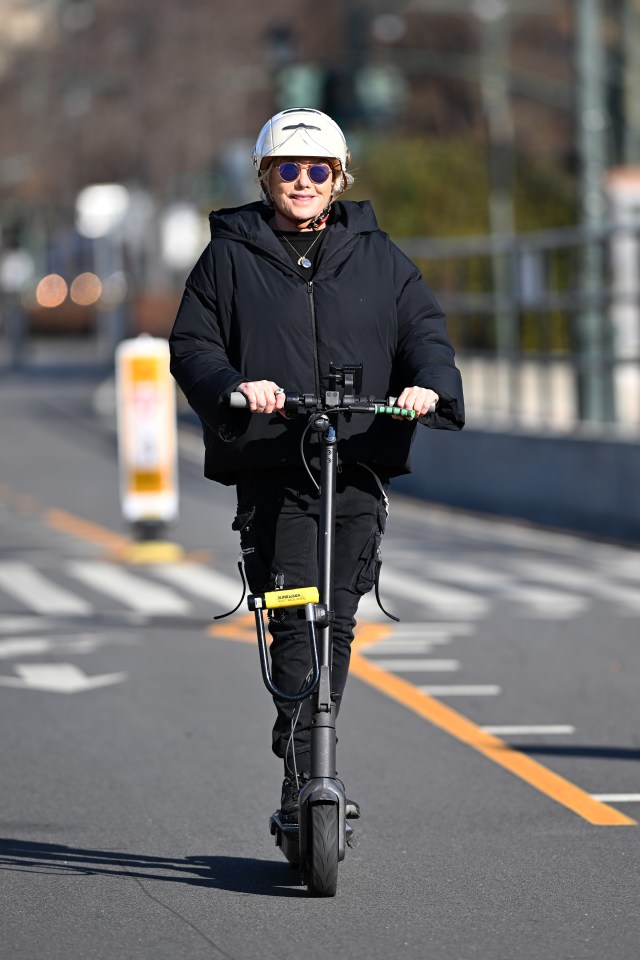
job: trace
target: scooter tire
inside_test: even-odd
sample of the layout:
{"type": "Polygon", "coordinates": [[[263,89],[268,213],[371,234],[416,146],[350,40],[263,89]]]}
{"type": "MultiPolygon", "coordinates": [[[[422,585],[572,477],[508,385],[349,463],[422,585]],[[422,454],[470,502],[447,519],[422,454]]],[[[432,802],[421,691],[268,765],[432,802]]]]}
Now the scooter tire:
{"type": "Polygon", "coordinates": [[[338,805],[334,803],[316,803],[311,805],[309,812],[308,865],[308,892],[311,897],[334,897],[337,889],[339,854],[339,817],[338,805]]]}

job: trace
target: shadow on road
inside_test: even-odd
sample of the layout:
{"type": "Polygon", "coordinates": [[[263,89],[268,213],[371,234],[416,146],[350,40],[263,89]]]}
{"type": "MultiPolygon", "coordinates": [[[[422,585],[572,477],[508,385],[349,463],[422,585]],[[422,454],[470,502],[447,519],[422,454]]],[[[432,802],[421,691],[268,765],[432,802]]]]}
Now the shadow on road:
{"type": "Polygon", "coordinates": [[[0,870],[11,870],[62,875],[91,876],[100,875],[150,881],[160,881],[206,887],[262,896],[301,896],[306,892],[300,884],[299,874],[285,862],[222,856],[197,856],[178,859],[76,848],[65,845],[6,838],[0,838],[0,870]]]}

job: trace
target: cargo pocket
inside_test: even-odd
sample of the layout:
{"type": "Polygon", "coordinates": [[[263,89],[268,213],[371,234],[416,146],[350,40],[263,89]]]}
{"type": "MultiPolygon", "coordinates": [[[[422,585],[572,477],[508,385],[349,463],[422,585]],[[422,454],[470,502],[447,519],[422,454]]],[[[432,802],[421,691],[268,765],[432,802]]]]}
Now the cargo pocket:
{"type": "Polygon", "coordinates": [[[252,592],[259,592],[265,588],[257,581],[260,576],[260,565],[257,557],[255,527],[254,521],[256,508],[254,506],[248,509],[239,508],[232,524],[232,529],[238,531],[240,535],[240,544],[243,564],[247,581],[252,592]]]}
{"type": "Polygon", "coordinates": [[[242,510],[239,508],[232,524],[232,529],[236,531],[240,531],[242,539],[243,533],[251,533],[252,523],[255,513],[255,506],[247,510],[242,510]]]}
{"type": "Polygon", "coordinates": [[[378,509],[374,528],[361,553],[359,558],[357,572],[354,583],[354,590],[362,596],[372,590],[376,581],[381,563],[381,543],[386,523],[386,511],[381,504],[378,509]]]}

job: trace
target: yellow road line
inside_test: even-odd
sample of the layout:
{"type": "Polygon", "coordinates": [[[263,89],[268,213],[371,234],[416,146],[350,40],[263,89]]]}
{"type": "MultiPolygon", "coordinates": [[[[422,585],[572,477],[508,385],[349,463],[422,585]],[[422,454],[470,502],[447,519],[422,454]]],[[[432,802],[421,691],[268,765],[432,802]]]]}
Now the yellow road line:
{"type": "Polygon", "coordinates": [[[180,545],[169,541],[136,541],[129,537],[61,510],[51,508],[43,512],[44,522],[49,526],[68,535],[100,545],[110,552],[114,560],[128,564],[137,565],[160,563],[178,563],[184,560],[195,562],[202,562],[201,554],[186,555],[180,545]]]}
{"type": "Polygon", "coordinates": [[[112,550],[125,550],[131,543],[130,538],[89,521],[77,517],[57,509],[47,509],[44,513],[44,520],[49,526],[62,532],[91,542],[100,544],[105,547],[112,550]]]}
{"type": "MultiPolygon", "coordinates": [[[[359,627],[353,646],[350,669],[355,676],[509,771],[539,791],[594,825],[637,825],[634,820],[595,798],[570,782],[481,728],[456,711],[420,690],[410,683],[367,660],[358,651],[360,647],[373,645],[389,635],[390,629],[382,625],[364,624],[359,627]]],[[[131,539],[98,525],[56,509],[48,509],[44,515],[45,522],[52,527],[77,537],[100,543],[111,550],[124,551],[131,545],[131,539]]],[[[233,629],[223,624],[211,626],[208,630],[209,635],[255,643],[252,615],[245,615],[235,622],[233,629]]]]}
{"type": "Polygon", "coordinates": [[[257,644],[257,639],[254,614],[248,613],[249,614],[237,615],[231,623],[215,623],[207,628],[207,632],[210,636],[237,642],[243,642],[257,644]]]}
{"type": "MultiPolygon", "coordinates": [[[[350,672],[363,681],[518,777],[540,792],[594,825],[637,825],[634,820],[588,794],[577,786],[478,726],[466,717],[394,674],[388,672],[362,656],[358,650],[374,645],[389,636],[392,631],[383,624],[359,624],[352,646],[350,672]]],[[[210,626],[207,631],[212,637],[243,642],[256,643],[254,616],[245,614],[231,623],[210,626]]]]}
{"type": "Polygon", "coordinates": [[[352,651],[350,672],[368,684],[509,771],[539,791],[594,825],[637,825],[635,821],[606,804],[595,799],[577,786],[478,726],[461,714],[422,691],[403,679],[384,670],[358,653],[357,646],[374,643],[381,638],[379,632],[381,627],[365,627],[359,633],[356,649],[352,651]]]}

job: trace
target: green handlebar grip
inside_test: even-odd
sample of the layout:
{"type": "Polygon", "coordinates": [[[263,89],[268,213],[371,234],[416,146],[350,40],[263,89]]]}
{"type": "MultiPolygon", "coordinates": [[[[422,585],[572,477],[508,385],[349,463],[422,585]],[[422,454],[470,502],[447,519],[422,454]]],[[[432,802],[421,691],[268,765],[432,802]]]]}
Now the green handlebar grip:
{"type": "Polygon", "coordinates": [[[402,416],[411,419],[415,419],[415,411],[392,406],[380,405],[375,405],[375,414],[380,413],[389,414],[397,416],[402,416]]]}

